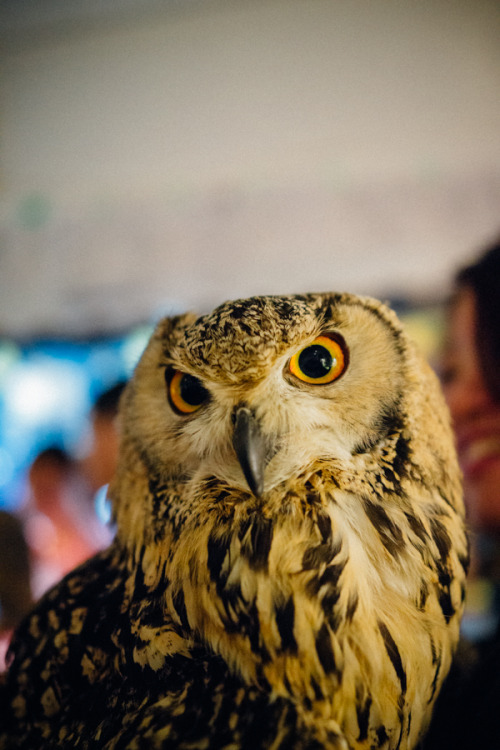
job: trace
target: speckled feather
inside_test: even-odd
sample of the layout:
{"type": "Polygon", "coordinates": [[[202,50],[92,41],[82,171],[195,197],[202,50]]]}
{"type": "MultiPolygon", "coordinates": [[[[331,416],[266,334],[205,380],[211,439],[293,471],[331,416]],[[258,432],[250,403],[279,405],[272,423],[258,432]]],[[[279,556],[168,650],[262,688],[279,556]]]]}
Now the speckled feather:
{"type": "Polygon", "coordinates": [[[304,748],[412,750],[425,730],[456,645],[463,600],[467,550],[460,481],[448,416],[435,376],[411,345],[394,314],[379,302],[346,294],[254,298],[225,304],[201,319],[189,314],[160,322],[123,398],[121,462],[111,492],[118,532],[112,547],[75,571],[45,597],[18,632],[2,700],[0,747],[165,748],[304,748]],[[348,353],[343,375],[326,386],[301,382],[289,372],[290,357],[324,333],[342,337],[348,353]],[[263,493],[252,493],[233,446],[234,415],[243,406],[253,416],[267,450],[263,493]],[[209,397],[194,414],[178,415],[166,396],[165,372],[177,369],[200,380],[209,397]]]}

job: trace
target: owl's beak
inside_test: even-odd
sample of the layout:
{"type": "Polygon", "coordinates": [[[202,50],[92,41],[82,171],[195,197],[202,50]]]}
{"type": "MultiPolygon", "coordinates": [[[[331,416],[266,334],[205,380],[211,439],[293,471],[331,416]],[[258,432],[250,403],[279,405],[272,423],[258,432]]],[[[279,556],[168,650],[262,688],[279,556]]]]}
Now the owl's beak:
{"type": "Polygon", "coordinates": [[[258,421],[254,413],[246,406],[238,406],[233,413],[234,426],[233,437],[233,446],[248,485],[253,494],[258,498],[262,495],[264,488],[264,470],[268,461],[267,454],[267,442],[262,432],[258,421]]]}

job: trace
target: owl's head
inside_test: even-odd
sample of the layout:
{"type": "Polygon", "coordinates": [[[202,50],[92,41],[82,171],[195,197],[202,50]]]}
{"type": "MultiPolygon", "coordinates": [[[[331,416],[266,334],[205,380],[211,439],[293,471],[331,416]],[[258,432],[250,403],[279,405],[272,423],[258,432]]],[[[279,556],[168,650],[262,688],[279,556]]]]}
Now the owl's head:
{"type": "MultiPolygon", "coordinates": [[[[197,318],[191,314],[162,320],[156,329],[128,387],[122,408],[123,434],[121,464],[114,492],[118,521],[130,504],[121,498],[124,486],[134,486],[140,479],[173,485],[187,498],[190,488],[210,479],[242,499],[261,498],[296,477],[320,459],[359,467],[394,430],[433,432],[429,420],[447,421],[442,403],[433,406],[438,389],[428,367],[417,358],[394,313],[377,301],[346,294],[327,293],[290,296],[255,297],[223,304],[210,314],[197,318]]],[[[128,523],[134,525],[139,519],[137,507],[128,523]]]]}

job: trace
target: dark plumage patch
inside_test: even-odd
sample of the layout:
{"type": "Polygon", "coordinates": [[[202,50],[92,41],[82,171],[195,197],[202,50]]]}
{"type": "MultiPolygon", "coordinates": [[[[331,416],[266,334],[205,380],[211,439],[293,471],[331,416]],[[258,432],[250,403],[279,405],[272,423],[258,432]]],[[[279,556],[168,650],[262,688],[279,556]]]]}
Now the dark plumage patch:
{"type": "Polygon", "coordinates": [[[438,598],[439,604],[446,621],[447,623],[455,613],[455,609],[452,602],[450,589],[451,587],[451,575],[447,568],[440,564],[438,564],[438,598]]]}
{"type": "Polygon", "coordinates": [[[404,538],[401,531],[388,516],[386,512],[380,504],[374,503],[367,499],[365,501],[365,509],[369,519],[379,534],[383,544],[392,556],[396,556],[404,549],[404,538]]]}
{"type": "Polygon", "coordinates": [[[316,521],[318,528],[320,532],[323,543],[326,543],[330,541],[332,534],[332,524],[330,516],[326,513],[322,512],[318,512],[316,521]]]}
{"type": "Polygon", "coordinates": [[[387,626],[382,621],[378,621],[378,626],[383,639],[386,650],[389,657],[394,668],[400,684],[402,697],[405,695],[407,687],[407,680],[406,675],[398,648],[387,626]]]}
{"type": "Polygon", "coordinates": [[[248,561],[249,565],[252,570],[265,572],[268,568],[268,560],[271,547],[274,529],[272,520],[264,518],[255,514],[248,523],[249,533],[247,530],[242,538],[241,555],[248,561]]]}
{"type": "Polygon", "coordinates": [[[309,581],[306,587],[306,593],[312,598],[316,598],[320,590],[324,587],[325,589],[322,595],[321,602],[321,607],[330,626],[335,633],[341,618],[340,613],[336,611],[335,607],[340,597],[340,590],[338,583],[341,574],[344,568],[341,564],[328,566],[321,576],[315,576],[309,581]]]}
{"type": "Polygon", "coordinates": [[[451,540],[442,522],[435,518],[431,518],[430,521],[431,533],[439,552],[441,560],[445,562],[448,558],[451,547],[451,540]]]}
{"type": "MultiPolygon", "coordinates": [[[[328,301],[323,301],[320,308],[316,312],[317,317],[322,324],[332,324],[337,326],[339,322],[339,312],[337,306],[342,297],[342,294],[333,294],[328,301]]],[[[305,298],[308,302],[313,297],[305,295],[305,298]]]]}
{"type": "MultiPolygon", "coordinates": [[[[244,300],[239,300],[231,305],[229,309],[229,317],[235,320],[241,320],[246,314],[251,313],[256,306],[257,300],[253,299],[248,299],[244,300]]],[[[259,306],[262,307],[262,304],[259,306]]]]}
{"type": "Polygon", "coordinates": [[[385,726],[381,725],[375,730],[375,734],[377,738],[377,747],[380,748],[388,742],[389,738],[385,726]]]}
{"type": "Polygon", "coordinates": [[[372,431],[366,436],[364,441],[355,447],[355,453],[361,453],[371,451],[375,446],[388,438],[388,436],[400,433],[403,427],[403,422],[401,417],[400,400],[401,399],[397,398],[388,403],[382,403],[380,409],[373,422],[372,431]]]}
{"type": "Polygon", "coordinates": [[[452,602],[449,590],[445,589],[439,593],[439,604],[447,624],[455,613],[455,609],[452,602]]]}
{"type": "Polygon", "coordinates": [[[322,512],[318,512],[316,519],[316,524],[321,536],[322,544],[312,546],[305,550],[302,560],[302,566],[303,570],[317,569],[323,564],[328,563],[336,557],[341,550],[342,542],[340,536],[334,541],[332,535],[332,525],[330,516],[326,513],[322,512]]]}
{"type": "Polygon", "coordinates": [[[311,505],[318,505],[321,501],[321,495],[316,491],[312,491],[312,490],[307,493],[306,498],[307,502],[311,505]]]}
{"type": "Polygon", "coordinates": [[[386,481],[390,485],[392,485],[397,490],[399,486],[399,480],[396,475],[393,469],[385,464],[382,464],[381,468],[386,481]]]}
{"type": "Polygon", "coordinates": [[[371,696],[368,696],[364,702],[358,703],[356,712],[359,730],[358,741],[362,742],[366,740],[368,735],[369,719],[372,702],[371,696]]]}
{"type": "Polygon", "coordinates": [[[425,581],[421,582],[418,604],[419,611],[424,611],[425,607],[429,594],[429,589],[425,581]]]}
{"type": "Polygon", "coordinates": [[[211,579],[216,582],[220,581],[220,576],[222,567],[227,551],[227,541],[221,537],[211,534],[208,540],[207,550],[208,552],[208,567],[211,579]]]}
{"type": "Polygon", "coordinates": [[[364,453],[369,453],[376,446],[379,441],[379,436],[374,430],[362,440],[355,444],[351,452],[352,456],[360,455],[364,453]]]}
{"type": "Polygon", "coordinates": [[[357,609],[359,602],[359,597],[356,591],[350,597],[347,605],[345,617],[349,623],[352,619],[357,609]]]}
{"type": "Polygon", "coordinates": [[[293,653],[297,652],[297,645],[294,634],[295,608],[293,597],[290,597],[284,605],[276,608],[275,612],[277,625],[281,640],[281,644],[283,651],[287,651],[293,653]]]}
{"type": "MultiPolygon", "coordinates": [[[[280,319],[285,321],[292,320],[295,318],[297,311],[297,305],[292,303],[291,301],[284,298],[278,298],[276,302],[276,309],[279,315],[280,319]]],[[[304,298],[295,297],[296,300],[300,299],[304,302],[304,298]]]]}
{"type": "Polygon", "coordinates": [[[324,694],[316,680],[312,674],[311,677],[310,682],[312,689],[313,687],[314,695],[316,700],[319,701],[324,699],[324,694]]]}
{"type": "Polygon", "coordinates": [[[408,463],[410,459],[411,453],[409,441],[401,434],[400,434],[395,446],[395,455],[393,459],[393,463],[394,469],[400,478],[406,477],[408,472],[408,463]]]}
{"type": "Polygon", "coordinates": [[[302,562],[302,569],[305,570],[317,569],[323,564],[330,562],[336,554],[336,549],[330,542],[325,544],[322,544],[306,549],[303,555],[302,562]]]}
{"type": "Polygon", "coordinates": [[[410,736],[412,720],[412,715],[411,708],[408,712],[407,725],[406,732],[406,736],[409,737],[410,736]]]}
{"type": "Polygon", "coordinates": [[[401,396],[392,398],[394,399],[389,403],[383,404],[382,408],[378,416],[378,432],[384,437],[398,433],[402,431],[404,424],[402,417],[401,402],[401,396]]]}
{"type": "Polygon", "coordinates": [[[271,657],[267,648],[261,637],[259,614],[255,600],[248,602],[243,599],[240,588],[236,586],[225,589],[219,592],[220,599],[224,609],[224,614],[221,613],[221,618],[225,629],[227,633],[239,633],[248,638],[249,643],[252,651],[260,657],[262,665],[268,663],[271,657]]]}
{"type": "Polygon", "coordinates": [[[338,582],[341,574],[344,568],[344,564],[333,564],[325,568],[324,572],[311,578],[306,587],[306,593],[312,598],[316,597],[323,586],[327,586],[328,588],[327,595],[334,596],[336,601],[338,599],[339,593],[337,590],[338,582]]]}
{"type": "Polygon", "coordinates": [[[341,619],[340,613],[335,610],[335,606],[339,600],[340,592],[338,588],[331,588],[323,597],[321,601],[321,606],[329,624],[333,631],[337,630],[341,619]]]}
{"type": "Polygon", "coordinates": [[[326,584],[331,587],[337,587],[339,579],[341,574],[344,569],[344,564],[339,563],[328,566],[320,577],[319,582],[320,587],[326,584]]]}
{"type": "Polygon", "coordinates": [[[411,513],[405,513],[406,518],[408,521],[411,529],[415,535],[421,542],[426,543],[428,542],[429,536],[421,520],[415,515],[411,513]]]}
{"type": "Polygon", "coordinates": [[[322,667],[326,674],[331,674],[336,671],[336,667],[330,635],[330,631],[326,623],[323,623],[316,637],[315,644],[317,654],[322,667]]]}
{"type": "Polygon", "coordinates": [[[460,597],[462,605],[465,601],[467,591],[466,588],[466,583],[464,580],[460,585],[460,597]]]}

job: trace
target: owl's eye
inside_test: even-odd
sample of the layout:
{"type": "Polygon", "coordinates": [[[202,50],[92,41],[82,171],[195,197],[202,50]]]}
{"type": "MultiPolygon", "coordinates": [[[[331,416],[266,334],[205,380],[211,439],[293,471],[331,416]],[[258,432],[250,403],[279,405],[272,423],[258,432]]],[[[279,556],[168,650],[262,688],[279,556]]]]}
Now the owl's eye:
{"type": "Polygon", "coordinates": [[[347,349],[340,337],[328,335],[320,335],[312,343],[300,350],[291,358],[289,366],[290,372],[297,378],[303,382],[314,384],[328,384],[340,377],[347,367],[347,349]]]}
{"type": "Polygon", "coordinates": [[[200,380],[193,376],[178,370],[166,372],[169,400],[172,407],[177,413],[184,415],[191,414],[197,411],[209,398],[209,394],[206,388],[202,384],[200,380]]]}

